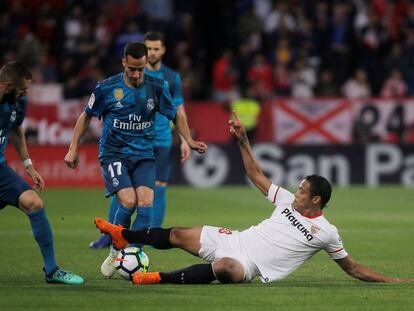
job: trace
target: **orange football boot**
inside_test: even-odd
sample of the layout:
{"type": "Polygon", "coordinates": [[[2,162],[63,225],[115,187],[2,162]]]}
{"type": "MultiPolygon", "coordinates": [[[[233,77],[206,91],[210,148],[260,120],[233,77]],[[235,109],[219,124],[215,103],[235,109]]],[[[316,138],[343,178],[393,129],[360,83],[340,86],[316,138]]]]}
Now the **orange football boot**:
{"type": "Polygon", "coordinates": [[[135,272],[132,277],[132,281],[133,283],[138,285],[153,284],[159,284],[161,281],[160,273],[158,272],[135,272]]]}
{"type": "Polygon", "coordinates": [[[129,244],[129,242],[124,239],[121,234],[124,229],[122,225],[114,225],[103,219],[102,218],[96,217],[94,222],[95,222],[97,228],[103,233],[109,234],[112,240],[113,245],[118,249],[122,249],[126,248],[129,244]]]}

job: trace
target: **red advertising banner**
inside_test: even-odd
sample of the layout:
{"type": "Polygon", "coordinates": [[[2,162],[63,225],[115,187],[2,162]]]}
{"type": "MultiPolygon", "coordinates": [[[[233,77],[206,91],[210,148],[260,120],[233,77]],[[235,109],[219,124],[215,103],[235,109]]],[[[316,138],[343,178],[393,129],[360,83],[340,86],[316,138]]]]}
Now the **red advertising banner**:
{"type": "MultiPolygon", "coordinates": [[[[255,135],[255,142],[275,142],[283,144],[345,144],[375,142],[414,143],[414,100],[409,98],[401,99],[383,99],[371,98],[365,99],[319,98],[302,99],[290,98],[275,98],[262,104],[255,135]]],[[[83,99],[64,100],[62,93],[62,86],[58,84],[32,85],[29,95],[29,108],[23,125],[28,135],[28,142],[32,144],[47,145],[69,145],[73,129],[76,120],[85,107],[85,103],[83,99]]],[[[231,112],[221,104],[213,101],[186,102],[189,125],[194,138],[211,143],[226,144],[232,141],[228,128],[228,122],[231,112]]],[[[93,118],[86,136],[89,143],[96,143],[100,139],[102,123],[97,119],[93,118]]]]}
{"type": "MultiPolygon", "coordinates": [[[[29,153],[37,171],[41,174],[45,181],[46,187],[104,187],[101,175],[98,159],[98,145],[85,145],[80,147],[79,156],[79,163],[78,168],[74,170],[67,167],[63,159],[67,152],[68,146],[29,146],[29,153]]],[[[27,176],[22,163],[13,146],[9,146],[6,152],[6,156],[8,163],[16,172],[27,180],[31,185],[31,180],[27,176]]]]}
{"type": "Polygon", "coordinates": [[[221,103],[204,101],[199,103],[195,102],[189,103],[185,105],[186,113],[187,113],[189,126],[195,139],[202,141],[213,143],[227,143],[231,141],[231,136],[229,132],[228,123],[230,116],[230,112],[224,108],[221,103]]]}

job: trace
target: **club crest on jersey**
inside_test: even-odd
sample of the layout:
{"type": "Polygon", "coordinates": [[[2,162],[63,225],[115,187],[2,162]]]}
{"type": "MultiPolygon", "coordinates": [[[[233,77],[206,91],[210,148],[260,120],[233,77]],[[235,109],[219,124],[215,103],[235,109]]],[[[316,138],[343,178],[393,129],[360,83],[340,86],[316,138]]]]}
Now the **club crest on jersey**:
{"type": "Polygon", "coordinates": [[[91,110],[93,106],[95,101],[95,97],[94,93],[92,93],[88,102],[88,106],[91,110]]]}
{"type": "Polygon", "coordinates": [[[320,230],[320,228],[315,225],[312,225],[311,228],[311,233],[313,234],[317,234],[320,230]]]}
{"type": "Polygon", "coordinates": [[[114,91],[114,96],[117,101],[123,100],[121,99],[125,96],[124,95],[123,89],[119,88],[116,88],[114,91]]]}
{"type": "Polygon", "coordinates": [[[119,184],[119,180],[117,178],[113,178],[112,180],[114,188],[115,186],[116,188],[119,184]]]}
{"type": "Polygon", "coordinates": [[[152,98],[149,98],[147,102],[147,108],[149,111],[153,110],[155,106],[154,101],[152,98]]]}
{"type": "Polygon", "coordinates": [[[13,110],[10,117],[10,122],[12,122],[12,123],[16,120],[17,116],[16,112],[17,111],[13,110]]]}

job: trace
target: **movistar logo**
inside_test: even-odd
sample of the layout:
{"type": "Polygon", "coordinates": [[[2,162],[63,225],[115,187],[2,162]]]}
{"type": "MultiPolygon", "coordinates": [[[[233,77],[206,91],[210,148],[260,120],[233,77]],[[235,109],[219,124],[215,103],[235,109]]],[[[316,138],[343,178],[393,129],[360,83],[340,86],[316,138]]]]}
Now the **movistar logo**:
{"type": "Polygon", "coordinates": [[[308,231],[300,221],[296,219],[296,218],[288,208],[285,208],[282,212],[281,214],[285,216],[290,222],[293,226],[297,228],[305,237],[308,241],[311,241],[313,238],[312,234],[308,231]]]}

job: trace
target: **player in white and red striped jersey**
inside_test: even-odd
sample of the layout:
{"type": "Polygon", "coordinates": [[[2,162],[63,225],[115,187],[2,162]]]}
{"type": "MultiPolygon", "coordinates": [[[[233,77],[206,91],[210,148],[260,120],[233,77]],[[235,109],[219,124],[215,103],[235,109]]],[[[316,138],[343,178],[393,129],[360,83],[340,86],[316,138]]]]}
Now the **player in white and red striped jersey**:
{"type": "Polygon", "coordinates": [[[256,186],[276,207],[271,216],[257,225],[240,232],[224,228],[206,226],[189,228],[172,228],[168,229],[154,228],[136,231],[126,230],[119,226],[113,225],[100,218],[95,219],[96,226],[104,233],[109,233],[115,245],[119,248],[125,247],[130,243],[146,244],[158,249],[166,249],[178,247],[211,263],[194,265],[183,269],[171,272],[138,272],[133,275],[133,283],[140,284],[171,283],[194,284],[203,284],[217,280],[223,283],[233,283],[248,282],[258,275],[263,282],[277,281],[285,277],[320,250],[325,250],[334,261],[346,272],[353,277],[363,281],[374,282],[408,283],[414,281],[414,279],[391,278],[378,273],[354,261],[345,250],[336,227],[330,224],[323,215],[322,211],[330,199],[332,189],[330,184],[323,176],[313,175],[305,177],[294,194],[285,189],[275,185],[264,175],[250,147],[244,128],[235,114],[233,120],[230,120],[230,132],[238,140],[246,173],[256,186]]]}

